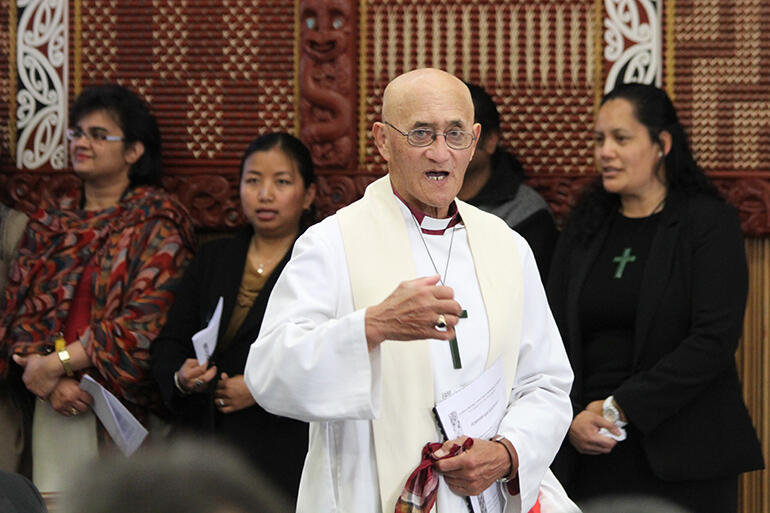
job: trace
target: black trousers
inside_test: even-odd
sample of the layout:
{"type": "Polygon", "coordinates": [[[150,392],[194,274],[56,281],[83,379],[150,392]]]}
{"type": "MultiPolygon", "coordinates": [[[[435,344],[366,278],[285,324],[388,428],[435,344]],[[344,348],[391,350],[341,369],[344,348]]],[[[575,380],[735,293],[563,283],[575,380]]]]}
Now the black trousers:
{"type": "Polygon", "coordinates": [[[588,500],[610,495],[643,495],[661,498],[682,506],[692,513],[737,513],[738,476],[699,481],[684,481],[670,482],[661,480],[652,471],[648,463],[641,441],[641,433],[628,425],[628,437],[625,441],[619,442],[609,454],[596,456],[580,455],[576,477],[567,488],[569,496],[579,504],[588,500]]]}

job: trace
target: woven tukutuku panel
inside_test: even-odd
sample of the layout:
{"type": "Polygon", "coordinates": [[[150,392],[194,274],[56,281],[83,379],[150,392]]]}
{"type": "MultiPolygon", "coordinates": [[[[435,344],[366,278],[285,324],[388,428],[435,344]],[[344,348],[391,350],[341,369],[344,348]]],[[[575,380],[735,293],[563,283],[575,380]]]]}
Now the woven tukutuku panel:
{"type": "Polygon", "coordinates": [[[769,229],[768,214],[770,210],[770,63],[770,3],[764,0],[701,1],[691,0],[678,0],[675,5],[674,70],[674,100],[683,123],[688,128],[698,162],[713,178],[732,203],[738,206],[745,231],[751,234],[767,234],[769,229]]]}
{"type": "Polygon", "coordinates": [[[209,167],[216,162],[238,162],[245,147],[256,134],[270,130],[294,130],[294,4],[282,2],[227,0],[216,2],[196,0],[159,1],[103,0],[82,0],[83,86],[114,80],[138,90],[152,105],[162,127],[165,146],[164,156],[172,167],[205,165],[209,167]]]}
{"type": "Polygon", "coordinates": [[[764,0],[751,0],[712,2],[689,0],[676,0],[675,48],[674,56],[675,82],[674,86],[675,102],[684,124],[690,128],[692,143],[700,164],[708,171],[770,171],[770,66],[770,3],[764,0]]]}
{"type": "Polygon", "coordinates": [[[9,84],[10,86],[9,67],[10,35],[9,32],[9,0],[0,0],[0,69],[4,70],[0,75],[0,158],[4,162],[9,161],[9,117],[10,95],[9,84]]]}

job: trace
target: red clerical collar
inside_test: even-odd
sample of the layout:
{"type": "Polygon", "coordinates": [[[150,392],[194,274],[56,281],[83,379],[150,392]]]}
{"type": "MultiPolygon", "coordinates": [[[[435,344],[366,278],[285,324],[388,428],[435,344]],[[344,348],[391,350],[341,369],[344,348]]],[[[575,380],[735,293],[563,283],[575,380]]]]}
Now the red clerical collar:
{"type": "Polygon", "coordinates": [[[422,233],[432,235],[443,235],[447,229],[452,227],[461,222],[461,218],[458,212],[455,200],[450,205],[448,211],[448,217],[440,219],[427,216],[425,213],[411,206],[393,189],[395,195],[409,210],[414,217],[422,232],[422,233]]]}

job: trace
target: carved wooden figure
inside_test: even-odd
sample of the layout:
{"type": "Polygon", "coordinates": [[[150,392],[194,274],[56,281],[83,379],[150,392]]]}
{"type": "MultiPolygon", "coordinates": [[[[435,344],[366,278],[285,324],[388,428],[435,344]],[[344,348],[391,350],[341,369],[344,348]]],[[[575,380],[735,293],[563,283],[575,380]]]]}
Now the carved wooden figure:
{"type": "Polygon", "coordinates": [[[354,164],[355,118],[356,93],[354,55],[356,55],[355,6],[348,0],[302,0],[300,4],[300,114],[301,138],[310,148],[315,164],[320,168],[347,168],[354,164]]]}

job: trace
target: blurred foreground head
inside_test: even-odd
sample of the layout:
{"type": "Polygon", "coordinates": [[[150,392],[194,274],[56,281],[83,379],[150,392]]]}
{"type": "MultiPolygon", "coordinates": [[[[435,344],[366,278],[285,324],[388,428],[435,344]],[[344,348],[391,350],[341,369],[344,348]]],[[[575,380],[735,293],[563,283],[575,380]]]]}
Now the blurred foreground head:
{"type": "Polygon", "coordinates": [[[597,498],[580,504],[581,510],[585,513],[693,513],[682,507],[663,499],[641,495],[618,495],[597,498]]]}
{"type": "Polygon", "coordinates": [[[206,441],[187,439],[167,445],[159,445],[137,453],[128,459],[118,455],[101,459],[85,468],[73,479],[71,488],[62,495],[63,513],[282,513],[294,510],[284,496],[229,448],[206,441]]]}

